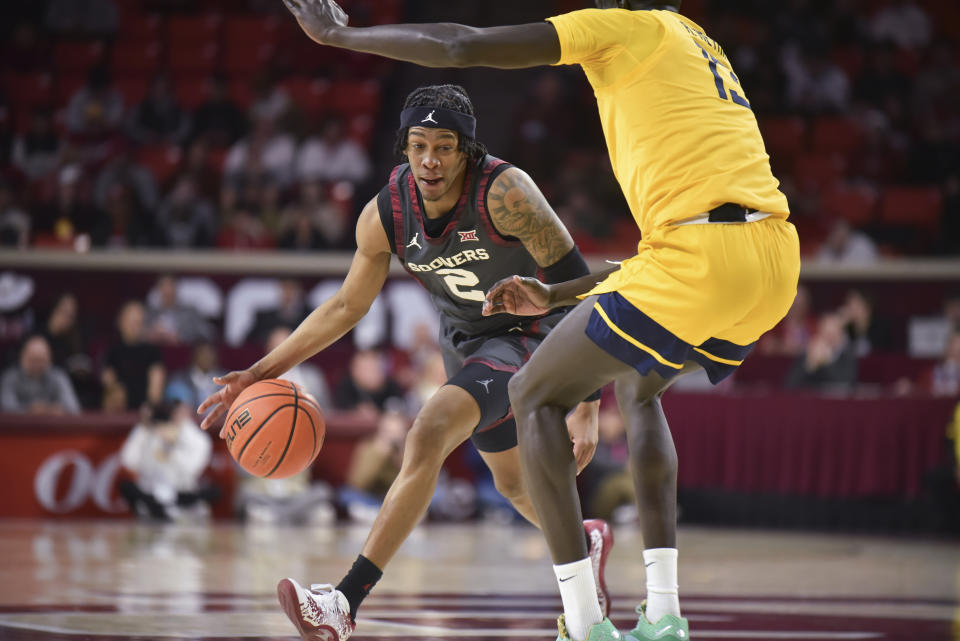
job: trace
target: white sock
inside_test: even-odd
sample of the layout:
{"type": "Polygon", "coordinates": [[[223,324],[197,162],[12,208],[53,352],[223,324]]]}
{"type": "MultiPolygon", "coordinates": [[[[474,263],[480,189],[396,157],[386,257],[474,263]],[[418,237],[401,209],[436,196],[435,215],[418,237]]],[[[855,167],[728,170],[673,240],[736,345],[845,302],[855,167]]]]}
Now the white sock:
{"type": "Polygon", "coordinates": [[[584,641],[588,637],[590,627],[601,622],[604,618],[599,605],[594,577],[590,557],[567,564],[553,566],[557,579],[563,604],[567,631],[572,641],[584,641]]]}
{"type": "Polygon", "coordinates": [[[678,550],[674,548],[658,548],[645,550],[643,554],[646,570],[647,603],[646,616],[649,622],[656,623],[663,615],[668,614],[680,617],[680,609],[678,591],[678,573],[677,566],[678,550]]]}

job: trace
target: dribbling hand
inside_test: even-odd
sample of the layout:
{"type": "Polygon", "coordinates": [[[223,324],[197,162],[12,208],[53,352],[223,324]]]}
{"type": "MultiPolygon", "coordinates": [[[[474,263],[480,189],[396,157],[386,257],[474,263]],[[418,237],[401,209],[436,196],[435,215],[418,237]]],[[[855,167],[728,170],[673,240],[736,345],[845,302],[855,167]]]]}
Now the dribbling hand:
{"type": "Polygon", "coordinates": [[[482,309],[482,316],[489,316],[500,313],[506,313],[522,316],[536,316],[544,314],[550,311],[550,292],[549,287],[536,278],[516,276],[516,275],[499,281],[487,292],[482,309]]]}
{"type": "MultiPolygon", "coordinates": [[[[214,377],[213,382],[223,387],[206,398],[200,405],[197,410],[198,415],[202,415],[208,411],[201,424],[201,428],[205,430],[213,426],[221,416],[225,414],[242,391],[257,380],[253,373],[248,370],[231,372],[221,377],[214,377]]],[[[223,438],[223,431],[221,427],[220,437],[223,438]]]]}
{"type": "Polygon", "coordinates": [[[284,4],[297,20],[304,32],[315,41],[322,44],[329,27],[345,27],[348,23],[348,16],[335,0],[283,0],[284,4]]]}

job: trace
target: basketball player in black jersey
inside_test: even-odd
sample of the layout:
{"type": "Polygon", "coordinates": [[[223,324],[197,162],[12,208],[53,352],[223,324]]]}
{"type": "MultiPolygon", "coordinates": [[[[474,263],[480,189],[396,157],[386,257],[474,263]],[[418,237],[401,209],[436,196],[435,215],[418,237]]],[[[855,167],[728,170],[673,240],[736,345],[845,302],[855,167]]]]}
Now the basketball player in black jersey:
{"type": "MultiPolygon", "coordinates": [[[[392,254],[396,254],[406,270],[426,288],[441,316],[441,346],[449,380],[419,412],[406,439],[401,471],[388,492],[360,556],[340,584],[305,587],[288,578],[278,584],[280,603],[305,640],[344,641],[354,629],[358,606],[381,576],[383,569],[427,510],[444,459],[469,437],[492,472],[498,490],[532,523],[539,524],[522,482],[515,424],[509,405],[507,382],[565,313],[565,309],[538,317],[482,316],[484,294],[496,281],[513,274],[543,277],[546,282],[564,282],[589,272],[571,237],[531,178],[519,169],[489,155],[476,138],[472,103],[461,86],[444,85],[418,88],[405,101],[396,149],[408,162],[395,168],[385,188],[363,208],[356,229],[357,250],[340,291],[316,309],[284,342],[249,369],[213,379],[223,387],[200,404],[199,414],[211,410],[201,425],[209,429],[245,387],[260,379],[274,378],[333,343],[358,323],[384,285],[392,254]]],[[[598,393],[578,405],[567,419],[578,470],[590,462],[597,442],[598,393]]],[[[613,537],[603,521],[586,521],[585,528],[602,606],[609,607],[601,572],[613,537]]]]}

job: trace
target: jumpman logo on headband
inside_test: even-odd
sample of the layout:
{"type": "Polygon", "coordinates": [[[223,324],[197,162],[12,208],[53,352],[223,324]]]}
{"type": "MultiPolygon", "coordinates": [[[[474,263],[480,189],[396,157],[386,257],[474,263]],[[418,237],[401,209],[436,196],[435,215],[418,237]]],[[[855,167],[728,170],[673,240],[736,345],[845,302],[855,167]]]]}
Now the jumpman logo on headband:
{"type": "Polygon", "coordinates": [[[435,124],[440,124],[432,117],[436,110],[432,110],[421,122],[431,122],[435,124]]]}

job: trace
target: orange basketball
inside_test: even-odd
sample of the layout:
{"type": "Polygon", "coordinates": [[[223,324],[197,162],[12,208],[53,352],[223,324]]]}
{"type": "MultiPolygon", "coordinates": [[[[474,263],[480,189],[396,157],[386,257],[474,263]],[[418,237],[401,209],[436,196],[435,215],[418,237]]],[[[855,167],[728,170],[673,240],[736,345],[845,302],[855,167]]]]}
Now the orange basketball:
{"type": "Polygon", "coordinates": [[[296,384],[284,380],[270,379],[253,383],[239,395],[229,410],[224,426],[224,436],[230,453],[243,469],[256,476],[277,479],[289,477],[306,469],[314,461],[322,446],[325,434],[325,422],[319,405],[296,384]]]}

